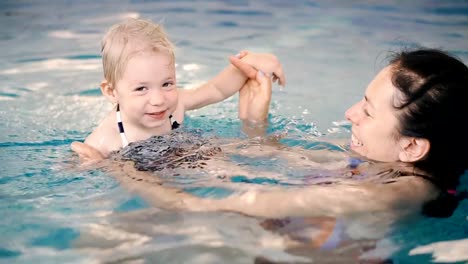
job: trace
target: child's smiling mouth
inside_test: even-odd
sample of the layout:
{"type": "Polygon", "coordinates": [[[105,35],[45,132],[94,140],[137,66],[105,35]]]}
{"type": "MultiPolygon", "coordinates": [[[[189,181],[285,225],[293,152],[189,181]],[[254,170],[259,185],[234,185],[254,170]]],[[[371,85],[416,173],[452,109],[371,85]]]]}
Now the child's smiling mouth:
{"type": "Polygon", "coordinates": [[[152,118],[155,119],[163,119],[167,110],[162,110],[164,111],[154,112],[149,113],[145,114],[152,118]]]}

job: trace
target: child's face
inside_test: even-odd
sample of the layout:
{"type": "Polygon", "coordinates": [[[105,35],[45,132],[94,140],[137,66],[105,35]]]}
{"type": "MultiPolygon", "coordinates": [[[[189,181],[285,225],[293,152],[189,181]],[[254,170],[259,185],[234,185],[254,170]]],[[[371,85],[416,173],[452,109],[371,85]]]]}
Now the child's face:
{"type": "Polygon", "coordinates": [[[178,100],[178,94],[176,86],[175,66],[173,58],[168,54],[161,52],[141,52],[133,57],[128,62],[122,77],[116,84],[115,92],[121,111],[123,121],[136,126],[141,129],[158,133],[160,129],[162,133],[165,127],[170,127],[165,123],[169,123],[169,116],[175,111],[178,100]]]}

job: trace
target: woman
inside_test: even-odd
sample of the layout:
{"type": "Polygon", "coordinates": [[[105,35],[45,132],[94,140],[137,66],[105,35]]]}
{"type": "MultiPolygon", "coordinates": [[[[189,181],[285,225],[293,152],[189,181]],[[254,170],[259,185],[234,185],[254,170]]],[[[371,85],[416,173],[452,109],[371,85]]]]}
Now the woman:
{"type": "MultiPolygon", "coordinates": [[[[117,177],[126,185],[138,191],[142,196],[160,206],[198,211],[220,210],[241,212],[248,215],[274,218],[292,216],[323,216],[338,217],[360,213],[385,212],[391,211],[405,213],[421,212],[434,216],[449,216],[456,207],[457,201],[455,191],[459,178],[467,168],[468,163],[466,155],[457,155],[458,150],[468,150],[468,140],[465,135],[463,120],[468,113],[468,69],[462,62],[439,50],[419,49],[412,51],[404,51],[394,55],[388,66],[381,70],[368,86],[363,99],[346,111],[346,118],[352,123],[351,150],[364,158],[373,162],[373,166],[381,170],[373,176],[379,180],[359,181],[348,180],[342,184],[322,185],[314,185],[292,188],[277,188],[265,191],[252,190],[239,194],[235,194],[223,199],[207,199],[196,197],[176,189],[161,186],[157,180],[143,172],[135,172],[131,164],[125,165],[126,170],[119,170],[117,177]],[[153,184],[140,184],[145,179],[153,184]]],[[[249,81],[241,91],[239,112],[241,117],[245,119],[265,120],[271,95],[271,81],[263,73],[256,73],[256,81],[249,81]]],[[[253,77],[252,69],[236,58],[230,58],[233,64],[253,77]]],[[[371,165],[366,165],[357,165],[358,170],[368,170],[371,165]]]]}

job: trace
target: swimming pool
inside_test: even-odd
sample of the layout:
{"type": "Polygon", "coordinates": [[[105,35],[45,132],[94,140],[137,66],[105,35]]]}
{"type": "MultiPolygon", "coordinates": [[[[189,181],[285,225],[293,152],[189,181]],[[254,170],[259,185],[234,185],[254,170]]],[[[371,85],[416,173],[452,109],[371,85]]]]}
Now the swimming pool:
{"type": "MultiPolygon", "coordinates": [[[[433,47],[441,47],[459,56],[464,62],[468,63],[468,4],[464,1],[388,1],[384,4],[370,1],[242,1],[129,1],[117,3],[113,1],[3,1],[0,8],[0,41],[3,52],[0,64],[0,117],[0,157],[3,167],[0,177],[0,233],[4,234],[0,243],[0,262],[11,263],[59,263],[128,262],[142,258],[151,263],[251,263],[255,257],[262,256],[277,260],[292,261],[305,260],[283,250],[280,238],[261,228],[256,219],[229,213],[174,213],[151,208],[140,198],[125,191],[112,178],[98,170],[77,170],[68,146],[72,141],[83,140],[110,107],[99,94],[98,85],[102,77],[99,51],[100,37],[110,25],[127,16],[139,16],[163,22],[177,47],[176,56],[179,86],[190,86],[207,80],[227,65],[227,56],[243,49],[275,53],[281,60],[287,75],[287,87],[281,90],[274,87],[272,112],[273,132],[288,132],[288,137],[304,146],[324,133],[346,138],[346,126],[341,125],[345,109],[360,98],[365,86],[382,65],[386,51],[417,44],[433,47]]],[[[397,263],[414,263],[429,262],[431,254],[412,254],[418,246],[468,237],[467,220],[468,204],[465,200],[450,219],[419,219],[400,227],[379,243],[382,256],[389,255],[397,263]]],[[[215,133],[226,138],[238,137],[236,98],[189,114],[187,125],[215,133]]],[[[332,252],[325,256],[331,260],[340,258],[338,253],[332,252]]],[[[465,174],[462,185],[466,188],[468,179],[465,174]]]]}

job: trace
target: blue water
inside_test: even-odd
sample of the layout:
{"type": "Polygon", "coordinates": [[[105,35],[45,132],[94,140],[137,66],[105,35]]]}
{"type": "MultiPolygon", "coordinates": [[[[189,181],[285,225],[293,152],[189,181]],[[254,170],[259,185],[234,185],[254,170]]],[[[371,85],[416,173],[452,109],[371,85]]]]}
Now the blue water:
{"type": "MultiPolygon", "coordinates": [[[[300,257],[285,251],[274,243],[279,238],[261,228],[256,219],[229,213],[194,213],[161,211],[148,205],[144,200],[120,187],[111,177],[96,169],[76,169],[77,161],[68,148],[74,140],[83,140],[111,107],[101,96],[98,86],[102,78],[100,55],[100,38],[109,26],[127,16],[139,16],[163,23],[177,47],[176,53],[178,84],[187,87],[206,81],[228,64],[227,56],[244,49],[276,54],[283,64],[287,77],[287,88],[274,87],[269,133],[286,134],[285,144],[313,149],[328,147],[317,143],[317,136],[347,137],[347,127],[342,123],[344,111],[361,97],[367,84],[383,65],[386,51],[417,45],[442,48],[457,55],[467,64],[468,57],[468,2],[459,0],[437,1],[292,1],[268,0],[212,1],[207,0],[189,1],[5,1],[0,2],[0,159],[2,166],[0,177],[0,263],[83,263],[122,262],[143,259],[150,263],[251,263],[256,256],[264,256],[274,260],[295,261],[300,257]]],[[[381,246],[395,263],[425,263],[433,259],[431,254],[409,255],[410,251],[418,246],[468,237],[468,204],[465,199],[452,217],[445,219],[417,219],[402,226],[382,239],[381,246]]],[[[222,103],[189,113],[187,125],[227,138],[240,137],[235,97],[222,103]]],[[[220,190],[202,189],[195,185],[191,191],[203,195],[217,195],[220,190]]],[[[251,183],[241,177],[233,180],[250,184],[273,184],[267,176],[251,183]]],[[[337,257],[334,253],[329,253],[328,260],[337,257]]],[[[468,186],[465,176],[461,186],[468,186]]]]}

